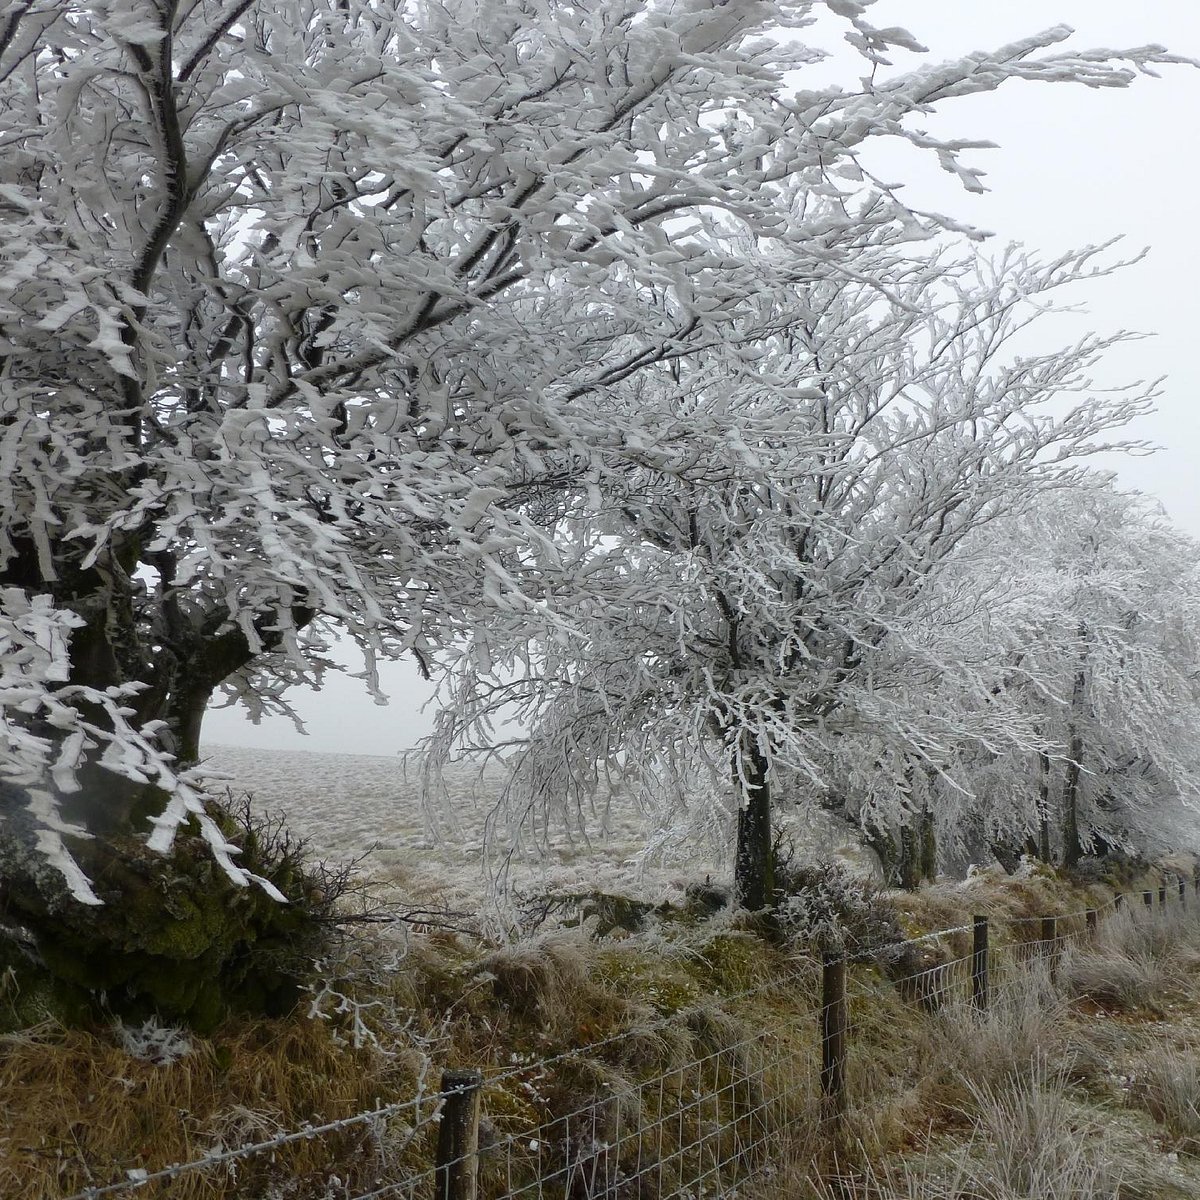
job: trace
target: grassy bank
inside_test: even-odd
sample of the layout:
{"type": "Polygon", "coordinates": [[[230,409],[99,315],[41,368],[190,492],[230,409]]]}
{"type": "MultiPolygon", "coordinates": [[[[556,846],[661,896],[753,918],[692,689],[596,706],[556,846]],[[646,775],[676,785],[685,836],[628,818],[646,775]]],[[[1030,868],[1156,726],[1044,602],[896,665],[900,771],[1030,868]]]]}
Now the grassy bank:
{"type": "Polygon", "coordinates": [[[748,1197],[1174,1197],[1198,1194],[1200,1070],[1200,908],[1149,913],[1136,903],[1104,921],[1097,936],[1065,949],[1052,982],[1045,961],[1026,961],[1047,913],[1110,912],[1117,888],[1159,888],[1157,875],[1073,884],[1036,868],[1011,879],[992,872],[908,894],[874,897],[837,875],[798,898],[771,937],[739,914],[695,908],[638,915],[642,929],[601,928],[595,914],[576,927],[547,926],[515,945],[492,946],[462,931],[360,927],[321,969],[306,1003],[285,1021],[228,1024],[206,1039],[149,1028],[68,1030],[49,1023],[0,1039],[0,1194],[48,1200],[258,1142],[263,1150],[160,1181],[127,1194],[231,1200],[323,1200],[367,1194],[431,1196],[435,1103],[442,1068],[482,1070],[481,1180],[484,1196],[512,1193],[540,1178],[565,1196],[739,1193],[748,1197]],[[850,971],[849,1113],[834,1133],[819,1100],[819,969],[814,943],[840,939],[856,960],[850,971]],[[989,913],[998,959],[1022,964],[1000,984],[986,1021],[958,1002],[970,917],[989,913]],[[907,943],[930,929],[956,929],[946,936],[907,943]],[[333,1125],[310,1138],[292,1132],[333,1125]]]}

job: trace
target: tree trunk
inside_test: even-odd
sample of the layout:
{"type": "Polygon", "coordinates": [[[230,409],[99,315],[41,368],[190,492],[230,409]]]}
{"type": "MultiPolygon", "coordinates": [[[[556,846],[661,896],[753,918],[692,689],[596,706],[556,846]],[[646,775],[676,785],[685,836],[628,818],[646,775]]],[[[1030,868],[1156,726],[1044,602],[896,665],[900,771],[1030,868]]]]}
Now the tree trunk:
{"type": "Polygon", "coordinates": [[[1078,722],[1082,707],[1086,685],[1086,676],[1082,667],[1076,674],[1072,696],[1072,719],[1069,729],[1068,762],[1065,774],[1063,790],[1062,820],[1063,862],[1066,867],[1074,867],[1084,855],[1080,837],[1078,812],[1081,770],[1084,751],[1083,738],[1078,722]]]}
{"type": "Polygon", "coordinates": [[[1050,774],[1051,766],[1049,756],[1043,751],[1039,751],[1039,768],[1040,774],[1038,812],[1039,821],[1037,855],[1043,863],[1052,863],[1050,808],[1050,774]]]}
{"type": "Polygon", "coordinates": [[[895,840],[890,831],[873,822],[862,826],[862,838],[878,857],[885,886],[892,887],[899,885],[899,854],[895,840]]]}
{"type": "MultiPolygon", "coordinates": [[[[154,1015],[208,1029],[232,1009],[280,1012],[296,1000],[298,972],[320,929],[312,920],[314,896],[295,856],[269,837],[245,836],[246,827],[216,809],[212,814],[226,840],[245,841],[241,865],[278,886],[298,903],[283,906],[257,887],[240,886],[226,877],[193,825],[182,827],[170,854],[149,851],[145,835],[170,798],[155,784],[131,780],[100,766],[101,745],[77,769],[78,790],[62,793],[46,778],[26,787],[0,782],[0,975],[11,969],[19,985],[0,1001],[0,1031],[51,1017],[69,1021],[115,1013],[135,1020],[154,1015]],[[37,848],[39,829],[30,812],[31,792],[51,792],[64,819],[87,830],[88,838],[63,837],[101,904],[85,904],[71,895],[63,876],[37,848]]],[[[160,744],[183,766],[198,761],[202,719],[215,686],[254,659],[246,634],[215,614],[208,624],[181,619],[154,625],[134,613],[136,547],[85,569],[69,558],[56,559],[57,578],[49,583],[39,578],[25,554],[18,554],[0,574],[0,585],[51,595],[56,605],[74,610],[85,622],[70,637],[68,685],[99,689],[140,682],[133,724],[161,720],[160,744]]],[[[102,731],[112,728],[102,706],[77,704],[86,720],[102,731]]],[[[28,731],[58,744],[65,735],[39,718],[28,731]]],[[[271,649],[276,617],[263,614],[263,643],[271,649]]],[[[292,618],[301,623],[313,615],[301,609],[292,618]]]]}
{"type": "Polygon", "coordinates": [[[775,902],[774,865],[768,761],[757,744],[746,754],[734,762],[734,782],[742,793],[742,803],[738,813],[735,864],[735,893],[741,906],[750,911],[761,911],[775,902]]]}
{"type": "Polygon", "coordinates": [[[921,812],[918,825],[920,857],[919,873],[922,879],[929,882],[935,882],[937,874],[937,849],[936,828],[933,813],[926,807],[921,812]]]}
{"type": "Polygon", "coordinates": [[[1073,726],[1068,750],[1069,758],[1064,780],[1063,793],[1063,822],[1062,826],[1063,864],[1068,867],[1074,867],[1084,855],[1079,833],[1078,809],[1079,787],[1083,749],[1082,736],[1073,726]]]}
{"type": "Polygon", "coordinates": [[[915,890],[919,885],[921,880],[919,843],[916,828],[910,823],[906,822],[900,829],[900,848],[898,868],[900,886],[906,890],[915,890]]]}

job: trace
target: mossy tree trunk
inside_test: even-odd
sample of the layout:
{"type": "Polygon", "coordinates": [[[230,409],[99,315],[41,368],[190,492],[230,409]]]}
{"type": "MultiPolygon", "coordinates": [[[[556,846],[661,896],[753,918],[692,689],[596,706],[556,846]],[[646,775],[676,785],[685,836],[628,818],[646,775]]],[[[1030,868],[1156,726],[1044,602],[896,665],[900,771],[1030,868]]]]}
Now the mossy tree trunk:
{"type": "Polygon", "coordinates": [[[1081,665],[1075,676],[1072,694],[1070,723],[1068,733],[1067,765],[1064,776],[1062,799],[1062,846],[1063,864],[1068,867],[1074,867],[1084,855],[1079,826],[1079,803],[1084,741],[1080,724],[1086,692],[1086,669],[1081,665]]]}
{"type": "Polygon", "coordinates": [[[879,860],[885,886],[894,887],[900,884],[900,853],[895,839],[890,831],[872,820],[862,826],[862,835],[866,843],[875,853],[879,860]]]}
{"type": "MultiPolygon", "coordinates": [[[[62,877],[36,849],[37,829],[29,814],[30,792],[13,784],[0,785],[0,971],[11,966],[67,1005],[55,1015],[86,1010],[102,1001],[112,1010],[211,1025],[246,982],[246,962],[252,946],[262,949],[284,925],[291,940],[299,936],[298,918],[256,888],[239,887],[226,878],[195,829],[183,828],[171,855],[156,854],[145,847],[150,821],[169,799],[156,785],[128,779],[101,766],[96,749],[77,769],[78,790],[63,792],[42,780],[38,787],[53,794],[63,819],[88,831],[88,838],[65,837],[102,906],[86,905],[72,897],[62,877]]],[[[72,609],[84,621],[70,637],[67,686],[101,690],[138,683],[132,723],[161,722],[160,743],[183,766],[198,761],[203,714],[217,685],[258,656],[242,630],[186,612],[170,599],[157,605],[158,620],[147,620],[136,573],[145,558],[137,538],[117,539],[91,566],[56,547],[54,580],[45,581],[34,547],[21,545],[0,572],[0,585],[52,596],[55,606],[72,609]]],[[[101,731],[111,732],[108,715],[100,706],[75,705],[101,731]]],[[[171,564],[161,554],[152,560],[166,589],[171,585],[171,564]]],[[[263,614],[263,645],[271,649],[277,618],[263,614]]],[[[42,722],[28,730],[54,743],[64,735],[42,722]]],[[[256,873],[272,877],[271,863],[246,863],[256,873]]],[[[293,611],[293,622],[308,623],[312,612],[293,611]]]]}
{"type": "Polygon", "coordinates": [[[900,886],[906,890],[915,890],[921,882],[920,867],[919,841],[916,828],[910,821],[901,826],[899,840],[899,857],[898,870],[900,886]]]}
{"type": "Polygon", "coordinates": [[[926,806],[922,810],[918,820],[920,859],[920,875],[923,881],[935,882],[937,874],[937,841],[936,826],[933,812],[926,806]]]}
{"type": "Polygon", "coordinates": [[[1044,751],[1039,751],[1038,838],[1036,848],[1037,857],[1044,863],[1051,863],[1053,856],[1051,841],[1050,790],[1050,779],[1051,765],[1049,755],[1044,751]]]}

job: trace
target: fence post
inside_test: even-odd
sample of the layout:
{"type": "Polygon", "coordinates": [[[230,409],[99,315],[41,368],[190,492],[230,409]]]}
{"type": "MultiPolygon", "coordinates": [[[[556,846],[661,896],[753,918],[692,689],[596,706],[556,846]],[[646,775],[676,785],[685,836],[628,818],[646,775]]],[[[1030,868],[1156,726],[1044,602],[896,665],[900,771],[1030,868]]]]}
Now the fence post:
{"type": "Polygon", "coordinates": [[[1182,908],[1186,908],[1186,882],[1182,877],[1178,881],[1178,888],[1180,907],[1182,908]]]}
{"type": "Polygon", "coordinates": [[[480,1072],[473,1070],[444,1070],[441,1080],[441,1088],[444,1098],[438,1137],[435,1178],[435,1200],[477,1200],[478,1153],[482,1076],[480,1072]]]}
{"type": "Polygon", "coordinates": [[[987,1011],[989,999],[988,995],[989,985],[988,968],[989,934],[988,919],[986,915],[974,915],[973,920],[972,977],[972,1003],[979,1012],[987,1011]]]}
{"type": "Polygon", "coordinates": [[[1125,893],[1117,892],[1114,897],[1114,913],[1120,912],[1124,906],[1125,900],[1125,893]]]}
{"type": "Polygon", "coordinates": [[[843,955],[826,954],[823,961],[822,980],[821,1034],[822,1042],[821,1088],[828,1117],[835,1123],[839,1123],[846,1110],[845,1082],[846,1040],[848,1017],[846,993],[846,963],[843,955]]]}
{"type": "Polygon", "coordinates": [[[1090,937],[1096,935],[1098,924],[1098,913],[1096,909],[1088,909],[1085,914],[1086,928],[1090,937]]]}
{"type": "Polygon", "coordinates": [[[1041,921],[1042,952],[1047,957],[1051,976],[1053,979],[1057,969],[1059,953],[1057,941],[1057,918],[1053,916],[1044,916],[1041,921]]]}

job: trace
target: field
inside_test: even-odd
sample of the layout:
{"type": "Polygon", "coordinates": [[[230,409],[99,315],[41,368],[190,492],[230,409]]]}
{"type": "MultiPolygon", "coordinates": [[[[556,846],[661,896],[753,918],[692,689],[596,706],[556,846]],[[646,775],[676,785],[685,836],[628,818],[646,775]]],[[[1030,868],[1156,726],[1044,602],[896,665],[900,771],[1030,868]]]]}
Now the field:
{"type": "Polygon", "coordinates": [[[501,778],[497,772],[481,774],[465,767],[448,778],[448,798],[431,814],[422,807],[420,769],[398,757],[286,752],[213,745],[205,748],[204,763],[220,787],[249,794],[257,811],[283,815],[290,829],[307,840],[320,856],[342,861],[366,855],[362,870],[375,879],[393,881],[420,898],[444,902],[451,907],[476,904],[488,891],[489,878],[508,861],[511,887],[517,892],[569,893],[584,890],[615,892],[655,902],[678,897],[685,884],[705,877],[722,878],[727,870],[722,847],[729,839],[729,828],[709,819],[677,824],[682,833],[669,844],[654,836],[655,823],[627,797],[607,797],[607,815],[589,822],[596,831],[585,841],[561,828],[550,827],[547,852],[506,855],[512,839],[503,838],[497,851],[485,851],[485,824],[500,800],[501,778]]]}

